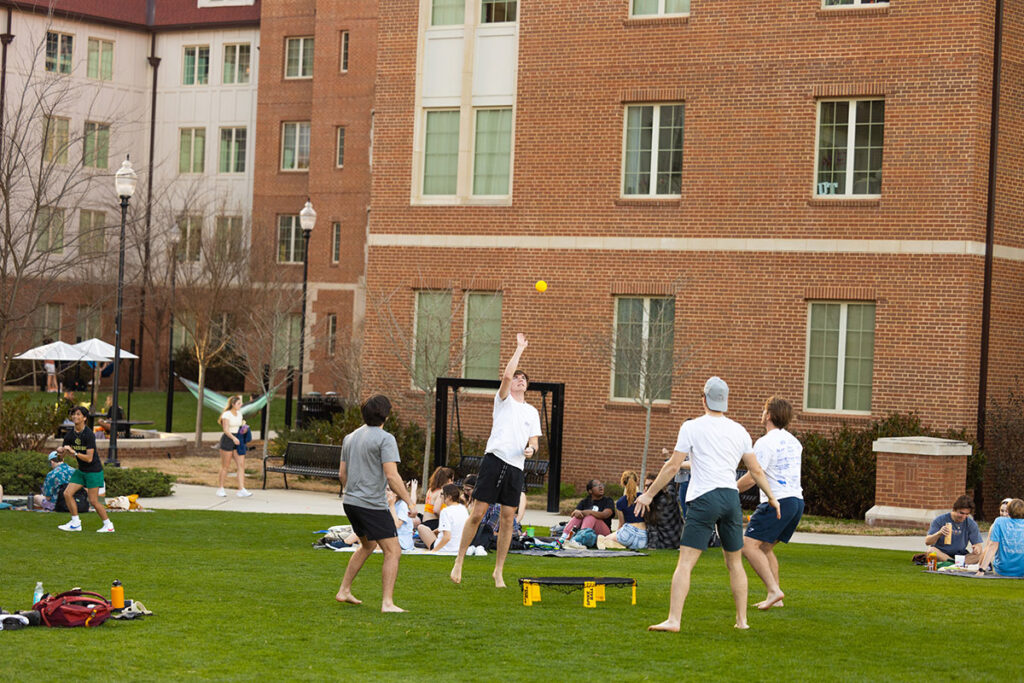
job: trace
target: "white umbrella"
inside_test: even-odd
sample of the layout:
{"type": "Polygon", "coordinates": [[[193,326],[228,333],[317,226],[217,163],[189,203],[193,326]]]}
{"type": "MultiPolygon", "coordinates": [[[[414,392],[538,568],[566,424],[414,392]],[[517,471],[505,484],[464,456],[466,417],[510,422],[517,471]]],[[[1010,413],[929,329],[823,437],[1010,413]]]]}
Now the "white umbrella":
{"type": "Polygon", "coordinates": [[[15,356],[14,359],[33,360],[78,361],[107,361],[106,357],[100,356],[61,341],[56,341],[51,343],[32,348],[21,354],[15,356]]]}
{"type": "MultiPolygon", "coordinates": [[[[97,356],[99,360],[108,361],[113,360],[115,352],[114,346],[97,338],[92,338],[73,345],[73,348],[86,352],[91,356],[97,356]]],[[[122,349],[120,352],[120,359],[139,359],[139,356],[122,349]]],[[[96,358],[90,358],[87,360],[96,360],[96,358]]]]}

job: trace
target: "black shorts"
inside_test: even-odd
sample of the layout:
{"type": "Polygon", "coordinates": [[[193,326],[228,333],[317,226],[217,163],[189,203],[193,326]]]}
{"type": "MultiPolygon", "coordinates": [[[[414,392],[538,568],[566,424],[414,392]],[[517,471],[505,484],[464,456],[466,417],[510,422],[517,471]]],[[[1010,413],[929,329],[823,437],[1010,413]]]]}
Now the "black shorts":
{"type": "Polygon", "coordinates": [[[355,534],[362,539],[373,540],[378,540],[397,537],[397,532],[394,520],[389,511],[367,508],[345,503],[343,507],[345,514],[349,521],[355,534]]]}
{"type": "Polygon", "coordinates": [[[482,461],[473,493],[474,500],[481,501],[491,504],[498,503],[505,506],[518,507],[520,500],[520,495],[524,489],[524,475],[523,470],[510,465],[491,453],[487,453],[482,461]]]}
{"type": "Polygon", "coordinates": [[[439,518],[433,518],[435,519],[426,520],[422,521],[422,525],[426,527],[431,530],[436,532],[439,524],[439,518]]]}
{"type": "Polygon", "coordinates": [[[221,451],[233,452],[237,453],[237,450],[239,446],[235,444],[227,434],[222,434],[220,438],[219,447],[221,451]]]}

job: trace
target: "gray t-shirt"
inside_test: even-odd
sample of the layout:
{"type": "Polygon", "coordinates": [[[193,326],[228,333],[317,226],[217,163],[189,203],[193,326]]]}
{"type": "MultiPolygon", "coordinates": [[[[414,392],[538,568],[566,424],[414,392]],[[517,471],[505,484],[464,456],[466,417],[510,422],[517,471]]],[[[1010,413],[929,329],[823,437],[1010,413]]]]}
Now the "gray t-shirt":
{"type": "Polygon", "coordinates": [[[346,465],[347,478],[344,493],[344,503],[371,509],[387,510],[388,507],[385,494],[386,478],[383,471],[382,463],[401,462],[396,440],[392,435],[381,428],[364,425],[344,437],[342,448],[342,460],[346,465]]]}

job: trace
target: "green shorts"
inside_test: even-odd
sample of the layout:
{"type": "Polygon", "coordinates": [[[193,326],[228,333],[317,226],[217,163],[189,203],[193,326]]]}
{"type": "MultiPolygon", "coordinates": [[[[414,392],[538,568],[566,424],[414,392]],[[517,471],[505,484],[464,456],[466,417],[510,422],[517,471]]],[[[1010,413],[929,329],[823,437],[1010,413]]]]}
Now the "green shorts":
{"type": "Polygon", "coordinates": [[[102,470],[97,472],[84,472],[76,469],[71,476],[70,482],[78,484],[88,489],[97,489],[104,487],[104,474],[102,470]]]}
{"type": "Polygon", "coordinates": [[[742,511],[738,489],[718,488],[710,491],[687,503],[687,511],[684,529],[680,545],[695,548],[702,551],[707,549],[714,529],[717,526],[723,549],[732,552],[741,550],[743,545],[742,511]]]}

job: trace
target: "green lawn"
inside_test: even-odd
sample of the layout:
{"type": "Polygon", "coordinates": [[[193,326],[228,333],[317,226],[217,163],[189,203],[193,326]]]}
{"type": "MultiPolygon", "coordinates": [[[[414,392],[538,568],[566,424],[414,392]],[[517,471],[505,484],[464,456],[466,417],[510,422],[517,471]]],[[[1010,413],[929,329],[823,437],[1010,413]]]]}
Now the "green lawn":
{"type": "MultiPolygon", "coordinates": [[[[270,515],[218,512],[159,511],[152,513],[113,513],[117,534],[97,536],[98,520],[94,514],[84,517],[86,532],[68,535],[55,529],[66,515],[0,512],[0,544],[5,560],[0,579],[0,606],[10,610],[26,608],[37,580],[50,592],[77,586],[107,592],[113,578],[124,582],[127,597],[140,600],[157,615],[138,622],[109,622],[96,630],[35,628],[0,634],[0,670],[50,681],[70,671],[83,680],[263,679],[268,680],[593,680],[597,679],[904,680],[928,678],[939,660],[948,672],[965,668],[978,680],[1016,680],[1021,676],[1013,625],[1024,611],[1024,581],[970,580],[926,575],[909,562],[909,553],[814,546],[788,546],[781,551],[786,607],[766,613],[751,612],[751,631],[736,632],[721,552],[710,550],[696,567],[681,634],[647,633],[644,628],[665,618],[675,551],[656,551],[643,558],[576,560],[511,556],[505,574],[511,586],[519,576],[597,575],[634,577],[638,582],[638,604],[630,606],[628,590],[608,589],[607,601],[591,611],[582,607],[581,595],[544,590],[542,603],[524,608],[518,591],[489,588],[493,558],[468,558],[462,587],[448,582],[451,558],[408,556],[402,559],[395,599],[409,614],[380,614],[379,555],[369,559],[353,590],[366,603],[360,607],[335,604],[333,597],[350,554],[310,549],[314,531],[341,521],[336,517],[270,515]]],[[[760,597],[760,585],[751,573],[752,600],[760,597]]]]}

